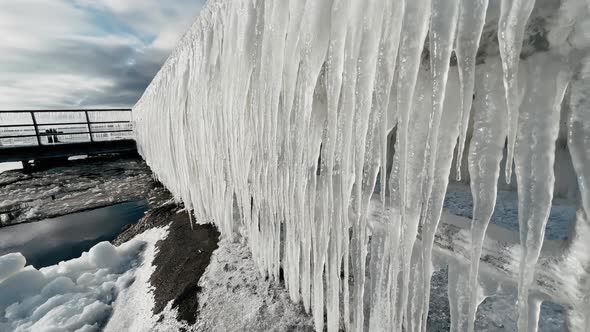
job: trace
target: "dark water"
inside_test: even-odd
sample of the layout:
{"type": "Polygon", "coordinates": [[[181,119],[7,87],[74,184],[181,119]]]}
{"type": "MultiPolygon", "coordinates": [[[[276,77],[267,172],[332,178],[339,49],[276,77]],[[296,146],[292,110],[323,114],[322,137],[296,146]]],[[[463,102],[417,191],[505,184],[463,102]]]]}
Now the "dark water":
{"type": "Polygon", "coordinates": [[[20,252],[27,258],[27,264],[39,268],[56,264],[62,261],[78,257],[97,243],[103,241],[111,241],[120,233],[125,226],[135,223],[141,218],[148,209],[148,202],[144,200],[118,204],[106,207],[67,215],[32,223],[20,224],[3,228],[0,228],[0,256],[13,252],[20,252]]]}

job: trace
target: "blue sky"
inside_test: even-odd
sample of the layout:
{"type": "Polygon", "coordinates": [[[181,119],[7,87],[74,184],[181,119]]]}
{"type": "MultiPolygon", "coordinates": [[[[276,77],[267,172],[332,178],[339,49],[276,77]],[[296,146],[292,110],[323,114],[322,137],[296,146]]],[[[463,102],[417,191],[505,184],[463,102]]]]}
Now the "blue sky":
{"type": "Polygon", "coordinates": [[[96,107],[132,107],[176,44],[195,19],[205,0],[0,0],[0,109],[22,109],[96,107]]]}

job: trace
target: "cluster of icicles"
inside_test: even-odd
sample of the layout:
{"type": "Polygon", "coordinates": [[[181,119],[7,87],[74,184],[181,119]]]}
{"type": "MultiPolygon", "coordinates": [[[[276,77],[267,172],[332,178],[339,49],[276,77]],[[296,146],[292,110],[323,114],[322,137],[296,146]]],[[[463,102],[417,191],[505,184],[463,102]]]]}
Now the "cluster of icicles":
{"type": "MultiPolygon", "coordinates": [[[[193,212],[198,222],[214,222],[225,236],[241,233],[247,237],[253,255],[262,273],[278,280],[281,268],[290,297],[313,314],[317,331],[360,330],[426,331],[432,272],[432,250],[455,152],[460,166],[467,135],[470,141],[467,161],[474,202],[470,259],[466,262],[461,285],[451,276],[451,330],[473,330],[476,311],[482,299],[478,282],[478,269],[485,235],[495,204],[501,161],[506,154],[506,178],[511,179],[513,160],[518,184],[520,238],[522,245],[518,285],[519,331],[536,331],[539,303],[529,303],[529,293],[541,247],[553,193],[555,142],[558,135],[562,100],[572,76],[571,65],[560,55],[545,51],[520,60],[524,31],[535,0],[502,0],[498,24],[499,54],[475,65],[489,0],[298,0],[266,1],[241,0],[210,2],[133,110],[140,151],[161,181],[193,212]],[[373,226],[368,215],[370,200],[376,200],[387,215],[386,222],[373,226]],[[472,135],[467,130],[470,117],[474,120],[472,135]]],[[[582,188],[590,186],[590,113],[573,101],[569,117],[569,149],[582,188]]],[[[574,101],[590,78],[581,76],[567,97],[574,101]]],[[[590,207],[588,193],[582,189],[583,207],[587,212],[590,207]]]]}

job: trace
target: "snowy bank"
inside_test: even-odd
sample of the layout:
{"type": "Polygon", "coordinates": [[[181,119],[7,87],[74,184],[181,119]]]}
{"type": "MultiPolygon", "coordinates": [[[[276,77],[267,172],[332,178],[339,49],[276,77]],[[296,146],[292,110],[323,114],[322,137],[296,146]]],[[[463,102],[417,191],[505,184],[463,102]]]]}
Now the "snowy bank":
{"type": "MultiPolygon", "coordinates": [[[[133,286],[136,279],[141,279],[154,256],[156,242],[165,237],[167,232],[165,228],[155,228],[140,235],[128,242],[116,247],[107,242],[101,242],[80,257],[38,270],[30,266],[25,266],[26,262],[23,256],[18,253],[10,254],[0,257],[0,331],[96,331],[105,326],[114,310],[119,296],[133,286]]],[[[133,298],[136,302],[142,298],[133,298]]]]}
{"type": "Polygon", "coordinates": [[[111,320],[106,327],[106,331],[208,331],[313,331],[313,322],[300,304],[294,304],[289,300],[287,291],[280,281],[262,277],[245,242],[233,242],[228,239],[219,240],[219,234],[212,225],[198,225],[193,218],[192,224],[186,211],[169,203],[152,210],[139,222],[121,234],[115,243],[121,243],[150,228],[166,226],[169,232],[165,239],[157,243],[157,252],[151,266],[142,267],[146,272],[140,272],[133,285],[121,293],[114,305],[115,311],[111,320]]]}

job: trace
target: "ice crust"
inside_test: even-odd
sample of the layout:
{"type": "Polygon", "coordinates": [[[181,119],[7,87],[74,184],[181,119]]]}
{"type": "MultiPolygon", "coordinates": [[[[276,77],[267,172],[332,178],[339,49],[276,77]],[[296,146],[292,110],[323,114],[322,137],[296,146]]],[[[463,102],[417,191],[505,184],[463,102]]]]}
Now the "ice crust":
{"type": "Polygon", "coordinates": [[[426,331],[433,256],[445,244],[453,255],[442,257],[449,266],[449,294],[452,330],[473,330],[478,304],[506,287],[518,294],[518,330],[536,332],[541,302],[549,299],[567,307],[570,330],[583,330],[589,326],[588,282],[587,231],[590,128],[588,88],[590,33],[587,2],[566,0],[552,18],[555,25],[547,37],[551,44],[542,52],[520,54],[535,0],[463,1],[418,0],[230,1],[211,1],[133,109],[139,150],[157,176],[195,215],[197,223],[214,222],[226,237],[245,236],[261,273],[277,280],[282,273],[291,298],[313,314],[317,331],[364,330],[426,331]],[[569,244],[544,252],[544,235],[555,187],[554,160],[568,149],[555,145],[562,130],[574,165],[569,169],[582,195],[569,244]],[[473,203],[472,223],[460,226],[461,242],[439,242],[440,236],[452,238],[457,230],[439,221],[454,160],[459,170],[465,148],[473,203]],[[513,159],[517,181],[519,233],[509,237],[517,242],[508,246],[499,238],[490,249],[487,231],[495,209],[501,170],[511,182],[513,159]],[[490,25],[497,27],[499,51],[477,61],[483,31],[490,25]],[[374,199],[385,217],[383,222],[371,222],[368,213],[374,199]],[[574,278],[566,279],[546,271],[568,270],[574,278]],[[240,212],[237,221],[231,216],[234,206],[240,212]]]}

